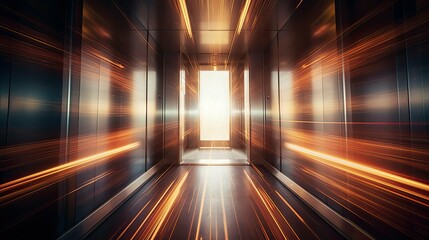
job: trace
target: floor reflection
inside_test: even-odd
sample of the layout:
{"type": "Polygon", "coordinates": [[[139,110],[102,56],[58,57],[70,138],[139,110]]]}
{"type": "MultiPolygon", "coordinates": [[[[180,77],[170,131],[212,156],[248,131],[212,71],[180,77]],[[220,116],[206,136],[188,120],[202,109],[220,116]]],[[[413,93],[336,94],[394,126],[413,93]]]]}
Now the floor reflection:
{"type": "Polygon", "coordinates": [[[249,165],[248,160],[246,155],[244,151],[237,149],[218,149],[209,148],[205,149],[196,149],[185,151],[182,157],[182,164],[210,165],[249,165]]]}
{"type": "Polygon", "coordinates": [[[342,239],[343,237],[317,214],[304,204],[293,194],[277,181],[273,176],[263,169],[255,169],[249,166],[182,166],[170,168],[154,177],[88,236],[89,239],[150,239],[154,238],[165,239],[230,239],[342,239]]]}

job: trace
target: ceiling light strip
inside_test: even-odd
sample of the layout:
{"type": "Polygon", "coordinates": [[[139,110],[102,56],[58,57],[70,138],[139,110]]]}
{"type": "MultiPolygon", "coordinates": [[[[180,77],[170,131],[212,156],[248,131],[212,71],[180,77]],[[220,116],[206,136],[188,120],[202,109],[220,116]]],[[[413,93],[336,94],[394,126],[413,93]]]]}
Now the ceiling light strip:
{"type": "Polygon", "coordinates": [[[240,34],[241,31],[245,20],[250,6],[251,0],[246,0],[243,10],[241,13],[238,26],[237,31],[237,35],[240,34]]]}
{"type": "Polygon", "coordinates": [[[184,0],[178,0],[180,9],[181,11],[182,16],[184,20],[188,34],[189,34],[190,38],[192,38],[192,31],[190,21],[186,4],[186,1],[184,0]]]}

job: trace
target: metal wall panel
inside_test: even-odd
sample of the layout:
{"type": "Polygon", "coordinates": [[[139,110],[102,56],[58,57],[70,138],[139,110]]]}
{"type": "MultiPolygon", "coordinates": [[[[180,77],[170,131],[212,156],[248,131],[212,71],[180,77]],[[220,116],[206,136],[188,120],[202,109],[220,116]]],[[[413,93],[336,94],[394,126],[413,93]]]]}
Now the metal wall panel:
{"type": "MultiPolygon", "coordinates": [[[[428,134],[426,126],[427,106],[426,85],[428,43],[427,38],[428,4],[421,1],[402,2],[378,1],[334,1],[321,1],[310,3],[303,2],[278,34],[279,48],[279,73],[282,161],[282,172],[320,200],[344,217],[352,221],[376,238],[420,238],[428,234],[428,229],[422,223],[429,213],[425,207],[427,199],[423,200],[418,193],[423,190],[404,183],[410,180],[425,184],[427,180],[428,134]],[[397,177],[404,177],[403,181],[390,181],[397,177]]],[[[268,70],[276,65],[270,61],[278,53],[266,49],[264,58],[265,84],[268,84],[268,70]]],[[[269,119],[275,116],[266,102],[266,148],[269,153],[270,126],[269,119]]],[[[265,92],[269,94],[269,88],[265,85],[265,92]]],[[[267,161],[273,164],[267,153],[267,161]]]]}
{"type": "MultiPolygon", "coordinates": [[[[53,2],[41,5],[28,2],[10,2],[7,8],[1,5],[1,22],[7,22],[14,31],[2,30],[1,51],[2,66],[1,71],[1,157],[1,183],[34,173],[39,174],[51,167],[58,167],[59,171],[47,177],[43,177],[41,182],[29,181],[22,189],[7,195],[11,203],[2,205],[1,216],[1,231],[19,238],[55,238],[99,207],[143,173],[154,164],[162,159],[163,138],[163,55],[157,48],[147,52],[147,29],[136,16],[140,14],[136,9],[147,9],[149,4],[133,1],[119,3],[98,1],[85,1],[83,8],[76,2],[53,2]],[[150,143],[146,146],[146,117],[148,120],[148,136],[150,143]],[[151,150],[147,155],[151,157],[146,163],[146,147],[151,150]],[[76,30],[69,21],[80,23],[76,30]],[[65,44],[68,49],[63,51],[65,44]],[[148,67],[148,53],[150,57],[148,67]]],[[[151,46],[157,46],[152,39],[151,46]]]]}
{"type": "Polygon", "coordinates": [[[163,97],[163,84],[162,63],[161,59],[162,55],[158,46],[150,36],[149,40],[148,55],[148,78],[147,101],[147,156],[146,169],[150,168],[162,159],[163,149],[163,121],[162,117],[163,97]]]}
{"type": "MultiPolygon", "coordinates": [[[[2,55],[0,58],[0,131],[0,146],[6,146],[7,140],[7,126],[8,122],[9,102],[9,93],[11,69],[11,59],[7,57],[2,55]]],[[[2,181],[3,183],[3,178],[2,181]]]]}
{"type": "Polygon", "coordinates": [[[165,88],[164,93],[165,97],[164,112],[164,123],[165,127],[164,136],[164,160],[168,163],[178,164],[180,157],[179,124],[179,90],[180,68],[180,52],[166,52],[164,56],[164,67],[165,88]]]}
{"type": "Polygon", "coordinates": [[[185,132],[184,141],[184,150],[198,149],[199,145],[199,94],[198,96],[199,88],[199,69],[195,68],[196,64],[193,60],[186,55],[183,58],[183,65],[185,73],[185,97],[184,95],[185,103],[185,109],[184,117],[185,123],[184,127],[185,132]]]}
{"type": "MultiPolygon", "coordinates": [[[[146,171],[147,120],[151,120],[149,129],[153,130],[155,112],[148,117],[147,108],[148,67],[147,32],[140,22],[134,20],[133,3],[117,5],[112,2],[106,3],[100,1],[84,2],[81,72],[79,122],[78,159],[108,152],[132,144],[137,146],[116,156],[107,158],[95,165],[79,171],[76,176],[76,187],[80,189],[76,190],[76,221],[81,220],[106,201],[146,171]],[[130,14],[124,17],[124,13],[130,14]]],[[[154,65],[158,59],[155,55],[152,59],[150,78],[156,80],[154,65]]]]}
{"type": "MultiPolygon", "coordinates": [[[[66,30],[64,17],[67,13],[68,1],[48,1],[44,4],[34,4],[29,8],[30,1],[2,1],[0,8],[0,21],[2,25],[0,44],[0,57],[1,61],[0,82],[0,181],[2,185],[14,180],[57,165],[60,151],[59,142],[61,127],[62,80],[64,36],[66,30]]],[[[46,204],[58,197],[58,186],[56,182],[42,189],[38,189],[37,194],[16,197],[16,188],[2,193],[2,203],[0,209],[0,231],[5,238],[53,238],[56,233],[56,224],[46,225],[46,221],[57,218],[57,210],[56,205],[46,204]],[[37,231],[42,228],[46,231],[37,231]]]]}
{"type": "MultiPolygon", "coordinates": [[[[0,147],[6,146],[7,142],[7,133],[9,102],[9,91],[11,78],[11,59],[6,57],[2,55],[0,59],[0,147]]],[[[3,31],[0,33],[3,34],[3,31]]]]}
{"type": "Polygon", "coordinates": [[[230,69],[231,81],[231,137],[230,142],[231,148],[243,150],[245,149],[245,140],[244,117],[244,66],[242,61],[238,61],[231,65],[230,69]]]}
{"type": "Polygon", "coordinates": [[[281,155],[280,150],[281,146],[280,133],[281,135],[280,125],[279,102],[279,81],[278,73],[279,75],[278,64],[278,54],[277,35],[276,37],[269,47],[264,51],[264,82],[265,114],[265,160],[280,171],[281,169],[280,163],[281,155]]]}
{"type": "Polygon", "coordinates": [[[264,107],[263,64],[263,53],[249,53],[249,83],[250,115],[250,161],[255,164],[259,164],[263,162],[264,156],[264,107]]]}

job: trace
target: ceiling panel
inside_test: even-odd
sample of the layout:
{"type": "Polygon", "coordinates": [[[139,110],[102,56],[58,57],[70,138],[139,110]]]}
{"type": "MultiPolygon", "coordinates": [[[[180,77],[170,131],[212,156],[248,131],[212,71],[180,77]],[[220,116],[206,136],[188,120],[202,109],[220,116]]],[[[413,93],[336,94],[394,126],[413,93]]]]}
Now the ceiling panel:
{"type": "Polygon", "coordinates": [[[266,46],[273,40],[277,33],[295,12],[301,1],[297,0],[251,0],[249,10],[245,19],[241,34],[236,33],[238,23],[245,4],[247,0],[185,0],[192,30],[192,39],[187,33],[182,14],[179,8],[178,0],[148,0],[146,1],[139,1],[145,6],[140,6],[135,9],[141,22],[146,25],[150,33],[161,47],[167,51],[175,51],[179,50],[187,55],[194,54],[199,57],[201,62],[204,63],[209,59],[213,59],[213,57],[202,57],[210,54],[213,56],[219,55],[226,56],[225,59],[229,61],[236,59],[248,50],[255,51],[263,51],[266,46]]]}

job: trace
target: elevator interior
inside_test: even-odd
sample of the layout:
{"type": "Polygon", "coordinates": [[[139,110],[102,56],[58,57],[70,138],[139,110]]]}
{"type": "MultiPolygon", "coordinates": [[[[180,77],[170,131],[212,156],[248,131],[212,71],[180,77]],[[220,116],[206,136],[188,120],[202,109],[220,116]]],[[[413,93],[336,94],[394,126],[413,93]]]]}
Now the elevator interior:
{"type": "Polygon", "coordinates": [[[0,239],[103,238],[146,238],[147,229],[170,236],[206,238],[218,233],[220,238],[272,237],[305,238],[338,238],[423,239],[429,235],[429,3],[425,0],[223,0],[124,0],[43,0],[4,0],[0,5],[0,239]],[[200,71],[229,71],[229,138],[214,142],[201,139],[200,71]],[[229,157],[209,157],[217,149],[225,152],[229,157]],[[194,218],[182,217],[188,209],[195,209],[194,218]],[[165,219],[163,227],[150,224],[160,219],[165,219]],[[203,223],[216,215],[215,225],[203,223]],[[199,166],[191,164],[196,152],[199,166]],[[238,201],[242,211],[233,212],[238,201]],[[223,160],[215,164],[208,160],[223,160]]]}

